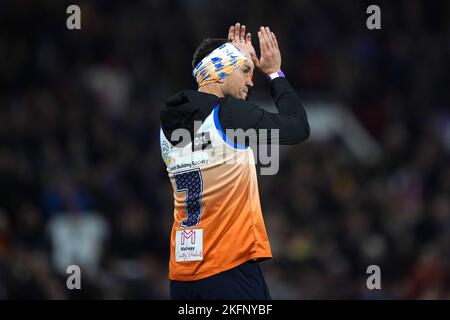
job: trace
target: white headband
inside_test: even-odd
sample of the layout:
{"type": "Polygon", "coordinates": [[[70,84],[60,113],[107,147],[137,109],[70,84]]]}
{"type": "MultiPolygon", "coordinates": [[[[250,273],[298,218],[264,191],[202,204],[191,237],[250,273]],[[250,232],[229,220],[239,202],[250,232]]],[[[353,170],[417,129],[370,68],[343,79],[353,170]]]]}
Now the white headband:
{"type": "Polygon", "coordinates": [[[248,59],[243,52],[232,44],[227,42],[213,51],[200,61],[194,69],[192,74],[196,79],[199,86],[209,83],[218,81],[223,79],[246,61],[248,59]]]}

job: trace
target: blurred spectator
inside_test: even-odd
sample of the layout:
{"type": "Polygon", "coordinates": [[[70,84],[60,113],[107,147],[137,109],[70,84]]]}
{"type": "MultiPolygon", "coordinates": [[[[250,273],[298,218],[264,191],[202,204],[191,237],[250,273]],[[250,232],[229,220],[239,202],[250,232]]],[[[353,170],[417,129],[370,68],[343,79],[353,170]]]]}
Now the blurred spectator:
{"type": "Polygon", "coordinates": [[[82,271],[87,273],[96,274],[99,270],[103,249],[104,243],[108,234],[108,225],[100,215],[94,212],[83,212],[75,207],[69,208],[67,212],[63,212],[51,218],[49,222],[48,227],[52,250],[52,262],[56,271],[64,275],[68,266],[73,265],[79,265],[82,271]]]}

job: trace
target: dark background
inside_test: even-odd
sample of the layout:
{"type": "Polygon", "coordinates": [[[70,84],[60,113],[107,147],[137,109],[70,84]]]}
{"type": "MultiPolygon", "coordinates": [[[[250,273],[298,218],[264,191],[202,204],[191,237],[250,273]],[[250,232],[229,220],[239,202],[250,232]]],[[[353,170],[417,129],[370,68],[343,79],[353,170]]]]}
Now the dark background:
{"type": "MultiPolygon", "coordinates": [[[[173,207],[172,192],[159,151],[159,114],[166,97],[182,89],[197,88],[190,69],[194,50],[204,37],[226,37],[230,25],[241,21],[253,34],[254,47],[259,48],[256,35],[260,25],[268,25],[277,34],[282,54],[282,69],[304,102],[309,115],[323,103],[349,111],[380,149],[380,157],[363,162],[347,147],[339,135],[329,134],[317,140],[317,133],[325,128],[311,116],[312,137],[304,144],[284,148],[279,172],[276,176],[260,176],[260,198],[275,259],[261,264],[274,299],[450,299],[450,115],[449,100],[450,1],[209,1],[205,0],[163,1],[0,1],[0,299],[167,299],[169,238],[173,207]],[[82,291],[66,290],[66,266],[77,263],[82,269],[82,291]],[[82,30],[66,29],[66,7],[72,3],[81,7],[82,30]],[[381,7],[382,30],[366,29],[366,7],[372,3],[381,7]],[[381,290],[366,289],[366,268],[373,263],[381,268],[381,290]]],[[[251,99],[270,102],[269,87],[263,76],[257,73],[251,99]]]]}

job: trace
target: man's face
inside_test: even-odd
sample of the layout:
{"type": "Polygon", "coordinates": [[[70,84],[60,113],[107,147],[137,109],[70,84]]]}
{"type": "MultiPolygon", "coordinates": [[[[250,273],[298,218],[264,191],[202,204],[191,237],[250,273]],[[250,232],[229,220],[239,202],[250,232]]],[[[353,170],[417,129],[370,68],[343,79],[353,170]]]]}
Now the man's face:
{"type": "Polygon", "coordinates": [[[225,78],[222,87],[222,91],[225,96],[232,96],[238,99],[246,100],[250,88],[253,87],[253,82],[252,82],[254,67],[252,60],[248,57],[244,63],[225,78]]]}

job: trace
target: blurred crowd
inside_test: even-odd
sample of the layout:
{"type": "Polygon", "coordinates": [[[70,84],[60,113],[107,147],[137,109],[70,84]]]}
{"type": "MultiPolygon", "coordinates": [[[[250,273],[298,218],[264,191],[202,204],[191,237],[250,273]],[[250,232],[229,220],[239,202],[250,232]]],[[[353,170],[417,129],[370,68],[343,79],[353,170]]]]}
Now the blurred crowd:
{"type": "MultiPolygon", "coordinates": [[[[316,141],[313,126],[310,140],[300,145],[285,148],[278,175],[260,177],[260,197],[274,257],[261,265],[274,299],[450,299],[450,2],[442,0],[381,2],[382,30],[367,30],[365,1],[220,1],[195,0],[141,1],[0,1],[0,299],[168,299],[169,238],[173,209],[172,190],[159,152],[159,114],[166,97],[180,90],[195,87],[190,65],[194,50],[204,37],[226,37],[228,26],[238,21],[255,31],[260,25],[269,25],[278,36],[287,77],[308,106],[308,101],[336,101],[352,112],[382,148],[382,158],[369,165],[358,161],[337,137],[316,141]],[[70,3],[81,6],[82,30],[71,31],[66,28],[66,8],[70,3]],[[67,266],[78,264],[82,273],[81,290],[66,289],[67,266]],[[367,266],[378,265],[381,271],[381,290],[367,290],[367,266]]],[[[270,99],[264,76],[256,75],[254,96],[270,99]]]]}

